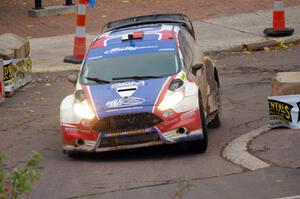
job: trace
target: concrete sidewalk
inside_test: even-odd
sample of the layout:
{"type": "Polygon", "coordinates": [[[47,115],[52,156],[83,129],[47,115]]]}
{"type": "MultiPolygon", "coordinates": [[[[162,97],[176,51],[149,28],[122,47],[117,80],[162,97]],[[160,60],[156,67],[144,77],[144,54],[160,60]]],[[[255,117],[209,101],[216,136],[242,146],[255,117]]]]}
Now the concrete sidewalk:
{"type": "MultiPolygon", "coordinates": [[[[272,39],[264,37],[263,30],[268,27],[271,27],[272,21],[272,10],[263,11],[247,14],[241,14],[232,16],[210,19],[205,20],[198,22],[194,22],[197,41],[204,52],[231,50],[241,50],[244,43],[253,43],[265,41],[272,39]]],[[[63,63],[64,56],[72,54],[73,43],[74,35],[64,35],[52,37],[30,39],[31,47],[31,53],[33,61],[33,72],[44,71],[52,71],[63,70],[76,69],[80,66],[63,63]]],[[[282,38],[278,38],[275,40],[288,42],[291,41],[300,40],[300,6],[291,7],[285,8],[287,27],[295,28],[294,36],[282,38]]],[[[87,37],[88,45],[95,36],[95,34],[88,34],[87,37]]]]}
{"type": "MultiPolygon", "coordinates": [[[[263,35],[263,31],[265,28],[272,27],[272,10],[267,10],[248,14],[244,14],[206,20],[199,22],[194,22],[196,33],[199,43],[199,44],[204,51],[214,51],[227,50],[231,48],[239,49],[242,44],[259,42],[268,40],[273,38],[267,38],[263,35]]],[[[289,27],[295,28],[295,33],[290,37],[280,38],[276,39],[282,41],[287,41],[291,40],[300,39],[300,11],[300,6],[291,7],[285,8],[286,18],[286,26],[289,27]]]]}

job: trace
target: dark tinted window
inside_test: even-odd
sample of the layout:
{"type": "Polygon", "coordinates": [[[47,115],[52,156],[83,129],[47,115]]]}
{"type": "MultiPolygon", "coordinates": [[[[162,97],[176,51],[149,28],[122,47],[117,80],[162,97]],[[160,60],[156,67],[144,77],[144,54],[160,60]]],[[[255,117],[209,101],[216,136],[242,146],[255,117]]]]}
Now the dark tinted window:
{"type": "Polygon", "coordinates": [[[176,51],[168,52],[157,52],[151,53],[135,54],[128,56],[124,56],[109,58],[98,59],[89,61],[85,63],[81,77],[82,83],[88,83],[88,80],[86,80],[86,77],[95,77],[99,79],[110,81],[114,78],[118,77],[139,76],[168,76],[179,72],[181,67],[179,59],[177,55],[176,51]]]}
{"type": "Polygon", "coordinates": [[[183,56],[183,60],[186,67],[189,68],[191,66],[193,59],[194,44],[195,42],[193,38],[189,33],[189,32],[184,29],[182,29],[181,31],[180,29],[179,36],[180,48],[183,56]]]}

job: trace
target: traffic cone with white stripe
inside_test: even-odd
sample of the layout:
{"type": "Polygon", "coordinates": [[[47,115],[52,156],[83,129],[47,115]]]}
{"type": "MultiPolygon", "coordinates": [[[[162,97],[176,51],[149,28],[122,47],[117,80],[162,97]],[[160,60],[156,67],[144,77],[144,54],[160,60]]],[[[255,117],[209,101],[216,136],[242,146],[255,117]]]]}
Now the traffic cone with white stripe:
{"type": "Polygon", "coordinates": [[[264,34],[268,36],[273,37],[289,36],[293,34],[294,30],[293,28],[286,28],[285,25],[285,17],[284,8],[284,4],[283,0],[276,0],[274,1],[273,20],[273,28],[268,28],[264,30],[264,34]]]}
{"type": "Polygon", "coordinates": [[[85,55],[86,49],[86,27],[85,29],[86,21],[86,8],[88,1],[86,0],[79,0],[78,10],[77,17],[77,21],[76,32],[74,40],[73,55],[71,56],[67,56],[64,58],[64,62],[78,64],[82,63],[83,60],[85,55]]]}

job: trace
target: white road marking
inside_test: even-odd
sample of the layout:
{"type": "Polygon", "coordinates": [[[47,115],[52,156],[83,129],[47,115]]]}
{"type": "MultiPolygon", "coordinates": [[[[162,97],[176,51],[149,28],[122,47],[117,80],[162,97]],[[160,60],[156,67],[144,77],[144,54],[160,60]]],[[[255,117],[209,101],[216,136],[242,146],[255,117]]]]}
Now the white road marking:
{"type": "Polygon", "coordinates": [[[249,132],[235,139],[228,144],[223,151],[222,154],[224,158],[229,160],[236,164],[240,165],[251,170],[255,170],[268,167],[270,166],[269,164],[248,153],[247,148],[248,143],[256,137],[270,130],[269,126],[264,126],[249,132]]]}
{"type": "Polygon", "coordinates": [[[285,197],[281,198],[276,198],[279,199],[300,199],[300,195],[296,195],[294,196],[285,197]]]}

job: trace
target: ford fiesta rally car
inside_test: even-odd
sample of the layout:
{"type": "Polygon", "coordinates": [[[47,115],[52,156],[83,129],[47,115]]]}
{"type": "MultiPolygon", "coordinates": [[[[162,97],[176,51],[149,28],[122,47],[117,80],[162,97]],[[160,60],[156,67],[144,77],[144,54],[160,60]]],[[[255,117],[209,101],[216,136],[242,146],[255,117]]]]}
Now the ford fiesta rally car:
{"type": "Polygon", "coordinates": [[[189,18],[182,14],[159,14],[130,18],[112,22],[105,25],[102,34],[96,37],[90,46],[82,65],[78,76],[69,76],[68,79],[75,84],[75,90],[73,94],[66,97],[62,102],[60,108],[60,121],[63,144],[63,151],[69,154],[79,151],[90,152],[98,152],[143,147],[147,146],[185,142],[188,149],[194,152],[205,152],[207,148],[207,126],[220,127],[220,101],[219,90],[220,84],[217,70],[212,61],[201,53],[195,41],[195,35],[192,24],[189,18]]]}

